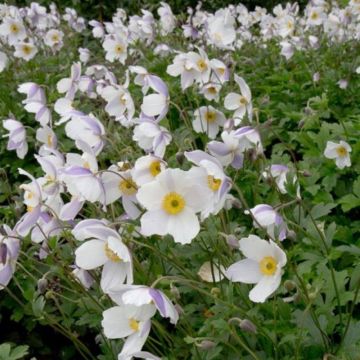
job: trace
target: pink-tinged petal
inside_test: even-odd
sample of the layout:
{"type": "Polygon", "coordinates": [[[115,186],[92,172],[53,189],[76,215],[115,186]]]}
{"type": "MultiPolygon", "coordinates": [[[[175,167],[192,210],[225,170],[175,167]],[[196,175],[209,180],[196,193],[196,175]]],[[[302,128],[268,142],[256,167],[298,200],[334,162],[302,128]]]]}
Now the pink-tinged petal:
{"type": "Polygon", "coordinates": [[[264,276],[252,290],[250,291],[249,296],[250,300],[257,303],[263,303],[268,297],[274,293],[279,286],[281,281],[281,277],[280,275],[277,275],[273,276],[264,276]]]}
{"type": "Polygon", "coordinates": [[[228,268],[225,274],[228,279],[234,282],[240,282],[248,284],[252,284],[256,283],[260,281],[262,277],[259,266],[259,262],[249,259],[244,259],[233,264],[228,268]]]}
{"type": "Polygon", "coordinates": [[[77,198],[75,198],[66,204],[62,207],[59,216],[59,218],[64,221],[74,220],[77,215],[83,207],[84,201],[81,201],[77,198]]]}
{"type": "Polygon", "coordinates": [[[95,239],[87,241],[80,246],[75,252],[76,260],[76,265],[81,268],[87,270],[91,270],[101,266],[105,264],[109,260],[106,255],[105,250],[105,241],[95,239]]]}
{"type": "Polygon", "coordinates": [[[224,143],[217,141],[210,141],[212,142],[208,143],[208,148],[210,153],[219,156],[225,156],[229,155],[231,151],[230,151],[229,147],[224,144],[224,143]]]}

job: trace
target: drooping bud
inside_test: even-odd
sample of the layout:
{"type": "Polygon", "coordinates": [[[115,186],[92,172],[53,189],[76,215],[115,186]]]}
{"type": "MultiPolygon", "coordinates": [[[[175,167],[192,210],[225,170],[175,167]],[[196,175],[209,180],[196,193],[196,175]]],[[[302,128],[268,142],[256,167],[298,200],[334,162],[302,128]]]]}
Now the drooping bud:
{"type": "Polygon", "coordinates": [[[247,319],[242,319],[239,324],[240,328],[244,331],[249,332],[256,334],[257,333],[257,329],[255,325],[249,320],[247,319]]]}
{"type": "Polygon", "coordinates": [[[181,165],[182,165],[185,159],[184,153],[180,151],[176,153],[176,159],[180,166],[181,165]]]}
{"type": "Polygon", "coordinates": [[[286,290],[290,292],[291,291],[295,290],[297,287],[296,283],[290,280],[286,280],[284,283],[284,286],[286,290]]]}
{"type": "Polygon", "coordinates": [[[48,280],[46,278],[42,278],[38,280],[37,284],[37,288],[40,294],[44,294],[47,289],[48,285],[48,280]]]}
{"type": "Polygon", "coordinates": [[[199,343],[196,343],[196,346],[201,349],[204,350],[209,350],[215,347],[217,345],[212,341],[208,340],[204,340],[199,343]]]}

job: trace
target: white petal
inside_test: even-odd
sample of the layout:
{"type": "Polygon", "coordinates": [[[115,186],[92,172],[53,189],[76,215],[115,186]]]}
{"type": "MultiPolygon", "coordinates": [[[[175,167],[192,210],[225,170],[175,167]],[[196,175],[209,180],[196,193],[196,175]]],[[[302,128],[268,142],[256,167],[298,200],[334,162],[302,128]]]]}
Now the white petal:
{"type": "Polygon", "coordinates": [[[174,241],[178,243],[185,244],[190,243],[192,239],[194,239],[200,230],[199,220],[193,211],[186,207],[177,215],[173,215],[168,217],[168,233],[174,237],[174,241]]]}
{"type": "Polygon", "coordinates": [[[105,253],[105,244],[103,241],[94,239],[95,240],[90,240],[81,245],[75,252],[76,259],[75,261],[77,266],[83,269],[88,270],[94,269],[105,264],[108,260],[108,259],[105,253]]]}
{"type": "Polygon", "coordinates": [[[265,302],[265,300],[279,287],[281,280],[281,276],[279,275],[275,275],[277,276],[264,276],[256,286],[250,291],[249,296],[250,300],[254,302],[261,302],[259,303],[265,302]]]}
{"type": "Polygon", "coordinates": [[[158,210],[151,210],[145,213],[141,218],[141,233],[146,236],[154,235],[155,234],[160,235],[164,235],[168,233],[167,229],[168,225],[169,217],[162,209],[158,210]]]}
{"type": "Polygon", "coordinates": [[[229,93],[225,98],[224,103],[224,107],[229,110],[235,110],[239,107],[241,103],[240,102],[241,97],[239,94],[233,93],[229,93]]]}
{"type": "Polygon", "coordinates": [[[261,239],[255,235],[249,235],[249,237],[241,239],[239,243],[240,245],[240,249],[245,256],[250,259],[254,260],[258,262],[266,256],[273,256],[273,250],[270,244],[266,241],[261,239]]]}
{"type": "Polygon", "coordinates": [[[142,112],[148,116],[154,116],[158,115],[163,111],[166,106],[166,97],[162,95],[158,94],[150,94],[152,95],[145,96],[143,100],[143,105],[142,103],[141,108],[142,112]]]}
{"type": "Polygon", "coordinates": [[[263,275],[261,274],[258,262],[250,259],[244,259],[233,264],[227,269],[226,273],[226,277],[231,280],[235,282],[240,282],[249,284],[258,283],[261,279],[263,275]]]}

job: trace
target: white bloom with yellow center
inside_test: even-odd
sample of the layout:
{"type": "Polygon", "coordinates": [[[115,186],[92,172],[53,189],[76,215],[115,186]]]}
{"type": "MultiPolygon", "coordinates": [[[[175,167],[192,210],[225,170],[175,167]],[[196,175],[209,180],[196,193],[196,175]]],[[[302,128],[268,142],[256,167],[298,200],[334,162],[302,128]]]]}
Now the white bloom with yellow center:
{"type": "Polygon", "coordinates": [[[105,293],[110,289],[115,287],[121,286],[126,280],[128,285],[133,282],[133,276],[132,261],[130,252],[126,245],[122,242],[121,236],[114,230],[109,228],[105,225],[95,220],[89,219],[79,222],[72,232],[75,238],[82,240],[85,238],[89,239],[79,246],[75,252],[75,262],[78,267],[85,270],[92,270],[97,268],[103,266],[100,286],[105,293]]]}
{"type": "Polygon", "coordinates": [[[350,146],[347,142],[343,141],[340,141],[340,143],[336,143],[331,141],[328,141],[324,152],[324,156],[329,159],[335,159],[336,166],[341,169],[345,167],[350,167],[351,165],[350,153],[352,150],[350,146]]]}
{"type": "Polygon", "coordinates": [[[64,34],[63,32],[56,29],[50,29],[46,34],[44,38],[44,44],[54,49],[58,50],[62,47],[63,43],[63,38],[64,34]]]}
{"type": "Polygon", "coordinates": [[[159,174],[153,181],[142,186],[137,193],[137,198],[147,211],[141,218],[141,231],[143,235],[148,236],[156,234],[161,235],[171,234],[176,242],[184,244],[190,243],[193,238],[197,235],[200,229],[199,221],[196,213],[201,211],[206,201],[207,192],[205,188],[198,184],[190,173],[179,169],[166,169],[159,174]]]}
{"type": "Polygon", "coordinates": [[[160,158],[153,155],[147,155],[141,157],[136,160],[133,171],[133,178],[136,183],[140,186],[144,185],[146,183],[153,181],[166,167],[165,161],[160,158]]]}
{"type": "Polygon", "coordinates": [[[281,281],[282,269],[286,265],[287,260],[285,252],[271,240],[269,242],[261,239],[255,235],[249,235],[249,237],[240,239],[240,249],[246,258],[231,265],[227,270],[225,274],[228,279],[235,282],[240,282],[248,284],[257,284],[250,292],[249,297],[252,302],[264,302],[279,286],[281,281]]]}
{"type": "Polygon", "coordinates": [[[220,126],[223,126],[226,120],[226,119],[223,113],[217,110],[211,106],[203,106],[194,111],[193,129],[194,127],[195,132],[200,133],[206,133],[210,139],[215,139],[219,131],[220,126]]]}
{"type": "Polygon", "coordinates": [[[22,42],[15,45],[14,44],[15,49],[14,56],[18,58],[21,58],[27,61],[31,60],[34,57],[38,50],[37,51],[37,47],[33,44],[29,42],[22,42]]]}
{"type": "Polygon", "coordinates": [[[125,63],[127,56],[127,43],[123,40],[126,38],[118,36],[114,37],[108,36],[103,43],[103,48],[105,49],[106,53],[105,57],[107,61],[113,62],[116,60],[120,60],[120,63],[125,64],[125,63]]]}

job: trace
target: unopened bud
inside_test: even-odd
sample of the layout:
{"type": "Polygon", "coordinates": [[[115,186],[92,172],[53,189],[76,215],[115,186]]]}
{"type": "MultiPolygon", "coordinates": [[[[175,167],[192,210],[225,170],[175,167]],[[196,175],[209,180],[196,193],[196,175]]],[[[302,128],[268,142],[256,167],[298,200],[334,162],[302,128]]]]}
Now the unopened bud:
{"type": "Polygon", "coordinates": [[[177,152],[176,155],[176,159],[180,166],[181,165],[182,165],[185,159],[184,153],[182,152],[177,152]]]}
{"type": "Polygon", "coordinates": [[[303,170],[303,176],[306,177],[310,177],[311,175],[311,173],[305,170],[304,172],[303,170]]]}
{"type": "Polygon", "coordinates": [[[284,286],[286,290],[290,292],[291,291],[295,290],[297,287],[296,283],[290,280],[286,280],[284,283],[284,286]]]}
{"type": "Polygon", "coordinates": [[[255,325],[249,320],[247,319],[242,319],[239,324],[240,328],[244,331],[250,332],[255,334],[257,333],[257,329],[255,325]]]}
{"type": "Polygon", "coordinates": [[[239,241],[236,237],[235,235],[229,234],[231,235],[226,235],[226,237],[225,238],[228,245],[231,249],[238,249],[239,247],[239,241]]]}
{"type": "Polygon", "coordinates": [[[303,128],[304,124],[305,124],[305,120],[300,120],[298,124],[298,128],[300,129],[303,128]]]}
{"type": "Polygon", "coordinates": [[[44,294],[47,289],[48,285],[48,280],[46,278],[42,278],[38,280],[37,285],[37,290],[38,290],[40,294],[44,294]]]}
{"type": "Polygon", "coordinates": [[[211,293],[212,295],[217,297],[218,296],[219,296],[221,292],[219,288],[215,287],[211,289],[211,293]]]}
{"type": "Polygon", "coordinates": [[[296,234],[293,230],[289,230],[287,233],[287,238],[293,240],[297,239],[296,238],[296,234]]]}
{"type": "Polygon", "coordinates": [[[315,300],[317,296],[317,292],[316,291],[314,292],[309,293],[309,300],[315,300]]]}
{"type": "Polygon", "coordinates": [[[196,343],[196,346],[201,349],[204,350],[209,350],[215,347],[217,345],[212,341],[208,340],[204,340],[199,343],[196,343]]]}

